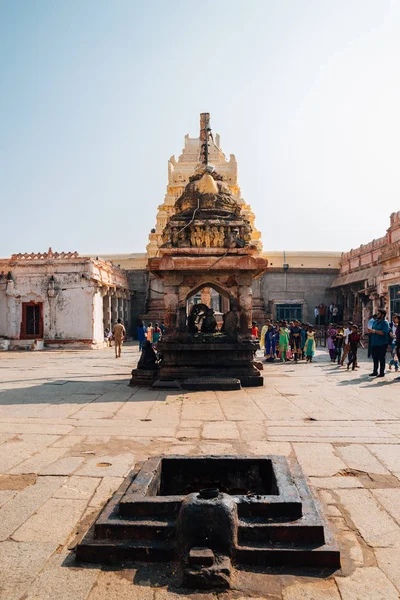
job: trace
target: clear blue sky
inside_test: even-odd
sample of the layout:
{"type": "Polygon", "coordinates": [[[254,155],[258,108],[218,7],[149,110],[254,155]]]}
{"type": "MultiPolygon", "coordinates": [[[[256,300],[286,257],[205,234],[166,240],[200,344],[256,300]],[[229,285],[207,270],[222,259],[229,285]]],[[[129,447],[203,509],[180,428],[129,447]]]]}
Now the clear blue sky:
{"type": "Polygon", "coordinates": [[[0,0],[0,181],[1,221],[0,256],[48,249],[98,253],[143,251],[167,186],[167,158],[182,151],[184,134],[198,135],[199,112],[210,111],[213,130],[220,133],[223,152],[236,154],[243,197],[253,208],[266,250],[346,250],[385,234],[391,212],[400,210],[400,1],[381,0],[182,0],[137,2],[133,0],[0,0]]]}

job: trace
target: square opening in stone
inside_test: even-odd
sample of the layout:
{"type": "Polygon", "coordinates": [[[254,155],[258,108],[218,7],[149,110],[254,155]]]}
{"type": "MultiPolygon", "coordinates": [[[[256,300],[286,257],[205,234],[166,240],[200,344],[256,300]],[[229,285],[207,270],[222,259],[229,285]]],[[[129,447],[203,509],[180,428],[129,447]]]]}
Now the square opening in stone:
{"type": "Polygon", "coordinates": [[[228,457],[209,457],[199,457],[177,458],[163,458],[161,462],[160,485],[157,495],[164,496],[185,495],[199,491],[205,488],[218,488],[222,492],[232,495],[246,495],[250,494],[263,495],[275,495],[279,494],[277,483],[271,459],[260,459],[228,457]]]}

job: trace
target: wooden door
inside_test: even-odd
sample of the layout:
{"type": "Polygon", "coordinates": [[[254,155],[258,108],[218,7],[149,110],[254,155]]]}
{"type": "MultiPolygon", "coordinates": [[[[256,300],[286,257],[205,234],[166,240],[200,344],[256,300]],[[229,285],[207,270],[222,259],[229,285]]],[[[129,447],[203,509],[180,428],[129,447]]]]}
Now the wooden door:
{"type": "Polygon", "coordinates": [[[22,302],[22,317],[20,337],[22,339],[37,339],[43,337],[43,302],[22,302]]]}

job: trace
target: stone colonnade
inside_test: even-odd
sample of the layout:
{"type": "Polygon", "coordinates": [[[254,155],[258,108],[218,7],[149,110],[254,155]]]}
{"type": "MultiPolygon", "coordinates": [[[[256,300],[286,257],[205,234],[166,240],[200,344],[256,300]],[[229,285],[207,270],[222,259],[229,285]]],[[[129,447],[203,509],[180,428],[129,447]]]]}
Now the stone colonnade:
{"type": "Polygon", "coordinates": [[[111,330],[119,318],[127,329],[130,319],[130,292],[125,290],[119,290],[115,288],[104,288],[103,297],[103,317],[104,329],[108,328],[111,330]]]}

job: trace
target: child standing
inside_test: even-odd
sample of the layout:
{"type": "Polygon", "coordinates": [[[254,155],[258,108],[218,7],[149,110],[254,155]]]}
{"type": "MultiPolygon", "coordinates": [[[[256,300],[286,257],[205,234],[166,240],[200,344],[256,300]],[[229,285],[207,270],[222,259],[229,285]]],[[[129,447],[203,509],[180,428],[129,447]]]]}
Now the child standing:
{"type": "Polygon", "coordinates": [[[329,326],[328,333],[327,331],[328,337],[328,348],[331,362],[335,362],[336,352],[335,342],[337,330],[335,328],[332,323],[329,326]]]}
{"type": "Polygon", "coordinates": [[[352,325],[351,332],[348,336],[349,349],[347,370],[349,370],[351,364],[352,366],[352,370],[355,370],[357,363],[357,356],[358,346],[364,347],[361,341],[361,336],[358,331],[358,327],[356,325],[352,325]]]}
{"type": "Polygon", "coordinates": [[[307,333],[306,341],[304,349],[305,349],[305,354],[307,363],[308,362],[312,362],[313,357],[315,352],[315,333],[312,327],[313,326],[309,326],[307,333]]]}
{"type": "Polygon", "coordinates": [[[259,329],[256,322],[253,321],[252,324],[252,336],[258,339],[259,331],[259,329]]]}

